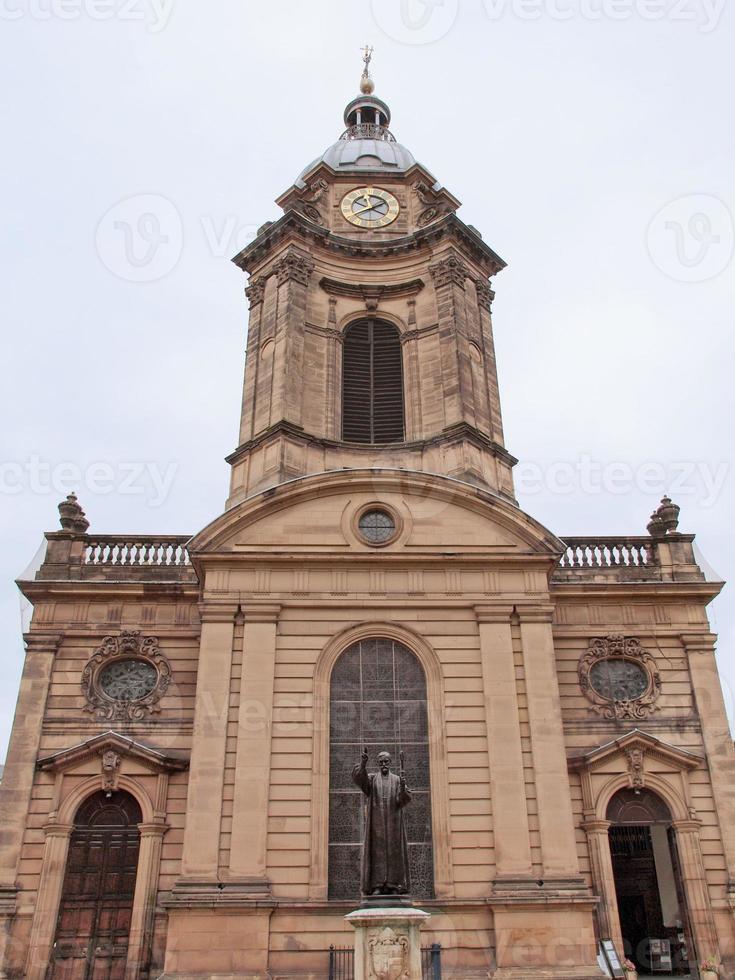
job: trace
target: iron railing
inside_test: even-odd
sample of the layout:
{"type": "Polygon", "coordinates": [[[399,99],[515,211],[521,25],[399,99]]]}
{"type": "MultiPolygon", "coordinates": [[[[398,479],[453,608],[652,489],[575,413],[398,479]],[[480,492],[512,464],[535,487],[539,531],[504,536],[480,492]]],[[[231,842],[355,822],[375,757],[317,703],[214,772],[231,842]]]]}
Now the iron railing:
{"type": "MultiPolygon", "coordinates": [[[[329,980],[354,980],[354,947],[337,947],[330,944],[329,951],[329,965],[328,976],[329,980]]],[[[435,943],[421,948],[422,980],[441,980],[441,944],[435,943]]]]}

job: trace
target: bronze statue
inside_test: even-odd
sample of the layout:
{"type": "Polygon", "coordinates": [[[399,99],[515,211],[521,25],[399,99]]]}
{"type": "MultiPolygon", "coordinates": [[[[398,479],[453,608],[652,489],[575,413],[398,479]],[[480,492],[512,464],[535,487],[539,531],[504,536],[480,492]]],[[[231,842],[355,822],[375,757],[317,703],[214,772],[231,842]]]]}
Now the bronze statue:
{"type": "Polygon", "coordinates": [[[360,764],[353,768],[352,778],[368,799],[365,835],[362,858],[362,893],[367,896],[376,895],[406,895],[410,890],[410,881],[407,840],[403,810],[412,799],[406,784],[402,753],[400,753],[400,776],[391,772],[391,755],[387,752],[380,752],[377,758],[379,773],[367,773],[368,750],[364,748],[360,764]]]}

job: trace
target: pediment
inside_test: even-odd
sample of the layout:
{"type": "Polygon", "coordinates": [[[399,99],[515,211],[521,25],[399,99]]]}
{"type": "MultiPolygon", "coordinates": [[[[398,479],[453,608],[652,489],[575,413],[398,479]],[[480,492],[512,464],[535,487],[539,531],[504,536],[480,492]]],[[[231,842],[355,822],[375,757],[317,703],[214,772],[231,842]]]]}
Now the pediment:
{"type": "Polygon", "coordinates": [[[54,772],[65,772],[84,767],[94,757],[104,757],[106,753],[112,753],[116,756],[135,760],[151,772],[169,772],[185,770],[189,765],[188,760],[134,740],[113,731],[109,731],[40,759],[37,764],[40,770],[54,772]]]}
{"type": "Polygon", "coordinates": [[[384,505],[394,511],[402,533],[379,553],[408,556],[427,554],[458,557],[474,555],[532,556],[556,563],[564,548],[558,538],[507,500],[463,482],[446,477],[396,470],[378,469],[350,470],[313,475],[275,487],[244,501],[220,517],[192,539],[188,548],[195,559],[207,554],[248,553],[378,554],[355,533],[354,514],[368,504],[384,505]]]}
{"type": "Polygon", "coordinates": [[[662,763],[675,770],[682,771],[697,768],[703,760],[695,754],[672,745],[638,729],[634,729],[619,738],[606,743],[587,753],[570,760],[569,768],[576,771],[584,770],[590,772],[603,769],[623,758],[628,765],[633,753],[639,752],[646,757],[662,763]]]}

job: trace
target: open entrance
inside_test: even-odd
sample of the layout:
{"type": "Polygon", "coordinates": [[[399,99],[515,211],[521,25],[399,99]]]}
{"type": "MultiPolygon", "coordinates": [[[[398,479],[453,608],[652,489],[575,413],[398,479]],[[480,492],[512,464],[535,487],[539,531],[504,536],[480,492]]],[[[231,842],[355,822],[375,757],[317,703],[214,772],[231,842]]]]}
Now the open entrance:
{"type": "Polygon", "coordinates": [[[142,822],[141,810],[136,800],[126,792],[107,793],[100,791],[84,801],[77,812],[71,837],[55,939],[47,980],[124,980],[127,958],[140,843],[138,824],[142,822]]]}
{"type": "Polygon", "coordinates": [[[612,824],[609,835],[618,909],[625,954],[637,967],[640,976],[686,976],[690,974],[690,963],[696,960],[689,927],[671,814],[665,802],[653,792],[645,789],[623,789],[613,797],[608,807],[607,818],[612,824]]]}

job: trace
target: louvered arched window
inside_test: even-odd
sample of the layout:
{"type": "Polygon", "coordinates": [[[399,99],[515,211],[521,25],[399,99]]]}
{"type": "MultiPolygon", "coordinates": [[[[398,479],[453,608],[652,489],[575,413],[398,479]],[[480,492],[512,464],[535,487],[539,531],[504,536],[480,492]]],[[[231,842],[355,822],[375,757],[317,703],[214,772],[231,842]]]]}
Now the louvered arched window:
{"type": "Polygon", "coordinates": [[[367,318],[352,323],[347,329],[343,343],[342,420],[342,436],[345,441],[368,443],[384,443],[401,442],[404,438],[404,410],[402,356],[399,332],[393,324],[377,319],[367,318]]]}

